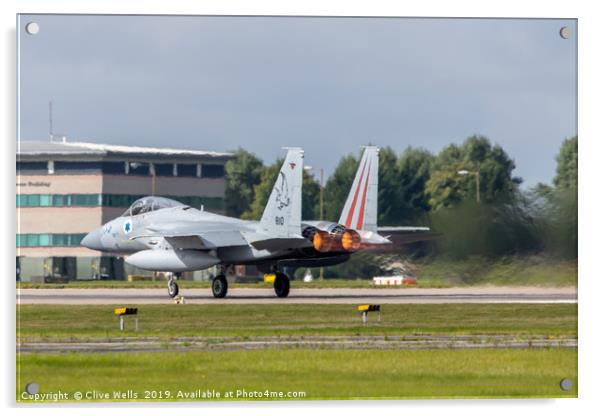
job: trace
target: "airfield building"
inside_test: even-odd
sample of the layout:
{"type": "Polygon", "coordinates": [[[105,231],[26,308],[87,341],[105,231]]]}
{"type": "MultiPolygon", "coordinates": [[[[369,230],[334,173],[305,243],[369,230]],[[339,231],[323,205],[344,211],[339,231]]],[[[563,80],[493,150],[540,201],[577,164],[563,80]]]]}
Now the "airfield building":
{"type": "Polygon", "coordinates": [[[22,141],[18,144],[16,168],[17,172],[16,194],[17,216],[17,279],[25,281],[37,281],[87,279],[125,279],[128,275],[137,273],[119,257],[104,255],[80,246],[80,242],[86,233],[119,216],[138,198],[148,195],[165,196],[194,207],[218,213],[224,211],[225,171],[224,165],[232,154],[207,151],[139,147],[76,142],[68,142],[64,140],[47,142],[22,141]]]}

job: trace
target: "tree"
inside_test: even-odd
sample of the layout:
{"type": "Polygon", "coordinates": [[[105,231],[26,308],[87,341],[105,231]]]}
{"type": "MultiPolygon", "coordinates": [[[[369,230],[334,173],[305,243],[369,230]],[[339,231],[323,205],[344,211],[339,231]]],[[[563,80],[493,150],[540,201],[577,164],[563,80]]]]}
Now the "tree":
{"type": "Polygon", "coordinates": [[[578,178],[578,140],[577,135],[569,139],[565,139],[562,145],[559,153],[556,158],[557,164],[556,171],[556,175],[554,179],[554,185],[559,188],[564,189],[576,189],[578,178]]]}
{"type": "Polygon", "coordinates": [[[434,156],[427,150],[408,147],[399,157],[397,163],[396,168],[399,178],[399,186],[397,202],[399,204],[398,213],[395,224],[406,225],[415,225],[417,221],[421,221],[430,208],[426,191],[426,185],[430,177],[432,167],[434,163],[434,156]]]}
{"type": "Polygon", "coordinates": [[[578,254],[578,236],[577,232],[578,222],[577,187],[578,175],[578,140],[576,136],[564,141],[556,158],[557,164],[555,177],[553,181],[554,187],[544,184],[537,184],[532,191],[536,205],[536,214],[540,222],[544,224],[543,231],[543,237],[547,251],[557,257],[571,259],[576,258],[578,254]]]}
{"type": "Polygon", "coordinates": [[[400,216],[399,207],[399,192],[400,176],[396,166],[397,162],[397,156],[391,147],[386,147],[379,150],[379,170],[378,174],[379,178],[378,197],[378,223],[381,224],[393,225],[397,224],[400,216]]]}
{"type": "Polygon", "coordinates": [[[225,193],[225,211],[227,216],[240,217],[245,211],[249,210],[254,199],[255,193],[254,187],[259,184],[263,167],[262,161],[253,154],[239,147],[234,153],[234,159],[228,161],[225,165],[226,180],[225,193]]]}
{"type": "Polygon", "coordinates": [[[330,221],[338,221],[348,194],[352,185],[359,162],[353,155],[347,155],[340,160],[332,175],[327,180],[324,191],[324,219],[330,221]]]}
{"type": "Polygon", "coordinates": [[[426,186],[430,206],[434,209],[453,206],[466,199],[476,200],[476,172],[479,176],[479,192],[481,202],[488,203],[513,197],[522,179],[511,175],[516,165],[499,145],[492,146],[489,140],[482,136],[473,136],[466,139],[460,148],[453,144],[443,149],[437,157],[429,180],[426,186]],[[475,173],[467,176],[458,175],[459,170],[465,170],[475,173]]]}
{"type": "Polygon", "coordinates": [[[302,203],[302,219],[307,220],[312,220],[319,219],[320,215],[319,209],[320,189],[320,184],[313,176],[304,171],[303,174],[302,203]]]}

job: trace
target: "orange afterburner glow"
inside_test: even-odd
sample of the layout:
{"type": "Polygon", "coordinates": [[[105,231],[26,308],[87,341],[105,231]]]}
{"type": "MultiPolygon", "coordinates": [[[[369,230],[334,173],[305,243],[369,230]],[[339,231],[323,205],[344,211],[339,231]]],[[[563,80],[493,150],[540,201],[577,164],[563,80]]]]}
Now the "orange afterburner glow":
{"type": "Polygon", "coordinates": [[[346,251],[356,251],[360,248],[361,244],[361,238],[358,232],[354,230],[347,230],[343,235],[341,240],[342,246],[346,251]]]}
{"type": "Polygon", "coordinates": [[[313,244],[315,249],[320,252],[326,252],[330,251],[333,247],[334,242],[334,238],[328,233],[324,231],[317,231],[313,238],[313,244]]]}

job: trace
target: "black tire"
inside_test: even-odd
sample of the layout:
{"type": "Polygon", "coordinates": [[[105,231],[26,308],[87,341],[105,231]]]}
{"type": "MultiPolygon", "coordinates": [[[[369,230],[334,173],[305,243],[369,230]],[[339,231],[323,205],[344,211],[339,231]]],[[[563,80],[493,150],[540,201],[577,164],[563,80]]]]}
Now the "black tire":
{"type": "Polygon", "coordinates": [[[175,281],[174,280],[170,280],[169,282],[168,280],[168,294],[171,298],[175,298],[178,295],[179,291],[179,287],[175,281]]]}
{"type": "Polygon", "coordinates": [[[226,296],[228,289],[228,284],[227,280],[224,275],[217,275],[213,280],[212,284],[212,288],[213,296],[216,298],[223,298],[226,296]]]}
{"type": "Polygon", "coordinates": [[[284,298],[288,296],[290,289],[290,281],[287,275],[282,273],[277,273],[274,282],[274,290],[277,297],[284,298]]]}

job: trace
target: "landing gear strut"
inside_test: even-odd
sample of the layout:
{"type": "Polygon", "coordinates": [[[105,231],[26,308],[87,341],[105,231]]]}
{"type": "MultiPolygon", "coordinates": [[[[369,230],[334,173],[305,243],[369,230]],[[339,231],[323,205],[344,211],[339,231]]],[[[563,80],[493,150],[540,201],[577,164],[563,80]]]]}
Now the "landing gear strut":
{"type": "Polygon", "coordinates": [[[274,290],[277,297],[283,298],[288,296],[290,289],[290,282],[289,277],[285,274],[277,271],[274,283],[274,290]]]}
{"type": "Polygon", "coordinates": [[[167,286],[168,288],[168,294],[171,298],[175,298],[178,294],[179,292],[179,288],[177,283],[176,282],[176,276],[172,273],[169,278],[167,286]]]}
{"type": "Polygon", "coordinates": [[[223,298],[226,296],[228,288],[228,283],[226,277],[222,274],[221,274],[214,277],[212,284],[212,293],[215,298],[223,298]]]}

